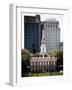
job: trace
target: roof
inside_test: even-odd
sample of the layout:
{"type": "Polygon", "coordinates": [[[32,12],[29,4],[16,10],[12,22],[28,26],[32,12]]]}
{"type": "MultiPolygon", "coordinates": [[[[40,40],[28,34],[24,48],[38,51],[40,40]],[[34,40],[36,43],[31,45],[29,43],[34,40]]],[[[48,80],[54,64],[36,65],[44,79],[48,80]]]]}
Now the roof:
{"type": "Polygon", "coordinates": [[[33,62],[40,61],[56,61],[56,58],[54,57],[49,58],[51,57],[43,57],[45,58],[41,57],[31,57],[33,58],[29,61],[35,61],[33,62]]]}
{"type": "Polygon", "coordinates": [[[45,20],[44,23],[55,23],[59,24],[59,21],[56,20],[56,18],[49,18],[45,20]]]}

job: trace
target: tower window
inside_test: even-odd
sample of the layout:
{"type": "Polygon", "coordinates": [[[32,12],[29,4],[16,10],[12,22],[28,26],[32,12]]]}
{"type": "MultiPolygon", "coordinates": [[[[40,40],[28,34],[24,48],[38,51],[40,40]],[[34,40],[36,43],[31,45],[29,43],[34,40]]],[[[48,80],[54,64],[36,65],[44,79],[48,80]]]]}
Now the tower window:
{"type": "Polygon", "coordinates": [[[50,25],[47,26],[50,27],[50,25]]]}
{"type": "Polygon", "coordinates": [[[57,25],[56,23],[56,27],[57,29],[57,25]]]}
{"type": "Polygon", "coordinates": [[[45,26],[47,29],[47,24],[45,26]]]}
{"type": "Polygon", "coordinates": [[[52,28],[52,25],[51,26],[52,28]]]}
{"type": "Polygon", "coordinates": [[[47,28],[47,24],[45,24],[44,26],[45,30],[47,28]]]}

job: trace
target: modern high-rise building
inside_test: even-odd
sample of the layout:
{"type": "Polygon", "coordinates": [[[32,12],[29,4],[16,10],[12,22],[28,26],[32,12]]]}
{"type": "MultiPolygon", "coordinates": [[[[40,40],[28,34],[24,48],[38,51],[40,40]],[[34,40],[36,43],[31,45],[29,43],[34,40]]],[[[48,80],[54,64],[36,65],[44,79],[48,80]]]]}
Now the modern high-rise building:
{"type": "Polygon", "coordinates": [[[49,19],[42,22],[41,20],[40,22],[40,15],[35,15],[37,16],[24,16],[24,37],[25,39],[24,44],[24,48],[28,49],[29,51],[33,53],[40,52],[40,49],[42,37],[43,34],[41,33],[44,33],[45,44],[46,46],[46,51],[47,53],[55,49],[59,49],[60,43],[60,34],[59,21],[58,21],[55,19],[49,19]]]}
{"type": "Polygon", "coordinates": [[[40,15],[35,15],[37,16],[24,16],[24,32],[25,36],[24,34],[25,38],[24,36],[25,40],[24,42],[25,46],[24,44],[25,47],[23,47],[27,49],[31,52],[34,53],[39,52],[40,45],[41,41],[41,27],[40,22],[41,24],[40,19],[40,15]]]}
{"type": "Polygon", "coordinates": [[[60,39],[60,33],[59,22],[55,19],[49,19],[43,22],[44,29],[43,32],[45,36],[43,37],[45,37],[45,41],[46,47],[47,52],[51,52],[50,51],[55,49],[59,49],[60,39]]]}

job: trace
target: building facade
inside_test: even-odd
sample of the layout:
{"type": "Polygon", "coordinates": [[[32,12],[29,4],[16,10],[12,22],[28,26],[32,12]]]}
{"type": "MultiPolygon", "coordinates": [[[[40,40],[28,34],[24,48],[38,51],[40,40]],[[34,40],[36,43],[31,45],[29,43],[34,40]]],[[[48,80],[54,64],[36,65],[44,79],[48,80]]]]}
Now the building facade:
{"type": "Polygon", "coordinates": [[[56,65],[57,61],[55,57],[43,57],[45,58],[39,57],[33,57],[30,61],[30,72],[33,72],[31,73],[36,72],[40,72],[38,73],[43,72],[55,72],[56,70],[56,65]]]}
{"type": "Polygon", "coordinates": [[[50,19],[43,22],[44,29],[43,32],[45,36],[44,35],[45,39],[46,47],[47,52],[51,52],[50,51],[55,49],[59,49],[60,39],[60,32],[59,23],[60,22],[56,21],[56,19],[50,19]]]}
{"type": "Polygon", "coordinates": [[[40,20],[40,16],[38,15],[34,16],[24,16],[24,34],[25,38],[24,36],[25,40],[24,42],[25,46],[24,44],[25,47],[23,47],[27,49],[31,52],[34,53],[39,52],[40,45],[41,37],[41,33],[40,20]]]}

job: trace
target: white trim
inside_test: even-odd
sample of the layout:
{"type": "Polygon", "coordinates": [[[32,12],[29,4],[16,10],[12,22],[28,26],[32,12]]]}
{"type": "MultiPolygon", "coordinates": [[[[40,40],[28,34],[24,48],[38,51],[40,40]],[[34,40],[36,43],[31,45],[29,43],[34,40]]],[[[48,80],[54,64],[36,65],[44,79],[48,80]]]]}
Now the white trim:
{"type": "MultiPolygon", "coordinates": [[[[52,13],[56,14],[54,13],[60,14],[64,14],[65,21],[64,22],[64,30],[67,31],[68,29],[68,9],[66,8],[67,9],[59,8],[60,9],[56,8],[47,8],[33,7],[29,8],[31,7],[25,7],[21,5],[11,4],[10,7],[10,81],[9,81],[11,85],[16,85],[20,84],[18,85],[22,84],[26,85],[27,84],[31,85],[33,83],[37,84],[42,83],[42,84],[47,83],[53,83],[57,82],[57,83],[61,82],[60,83],[64,82],[68,82],[69,81],[68,76],[69,76],[67,72],[69,71],[69,68],[66,68],[68,70],[65,70],[65,68],[64,69],[64,75],[59,77],[54,76],[52,77],[31,77],[21,78],[21,46],[22,48],[21,43],[21,37],[22,39],[21,34],[22,33],[21,30],[21,25],[22,24],[22,32],[24,28],[23,25],[21,22],[21,12],[26,12],[24,13],[31,12],[35,13],[35,12],[40,14],[41,13],[52,13]]],[[[64,62],[64,66],[65,67],[69,67],[68,66],[68,62],[67,60],[65,64],[64,62]]],[[[23,20],[22,21],[23,23],[23,20]]],[[[23,37],[23,34],[22,35],[23,37]]]]}
{"type": "Polygon", "coordinates": [[[10,65],[10,71],[9,69],[10,73],[9,78],[10,76],[9,81],[10,79],[9,83],[12,85],[15,85],[17,83],[16,76],[17,78],[16,71],[16,67],[17,69],[16,62],[16,56],[17,58],[16,51],[17,47],[16,46],[16,6],[12,4],[10,6],[10,19],[9,17],[10,23],[10,28],[9,26],[10,30],[9,29],[10,34],[9,38],[10,44],[9,42],[10,46],[9,44],[10,48],[9,46],[10,52],[9,51],[10,55],[10,59],[9,57],[10,62],[9,67],[10,65]]]}

